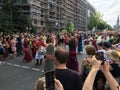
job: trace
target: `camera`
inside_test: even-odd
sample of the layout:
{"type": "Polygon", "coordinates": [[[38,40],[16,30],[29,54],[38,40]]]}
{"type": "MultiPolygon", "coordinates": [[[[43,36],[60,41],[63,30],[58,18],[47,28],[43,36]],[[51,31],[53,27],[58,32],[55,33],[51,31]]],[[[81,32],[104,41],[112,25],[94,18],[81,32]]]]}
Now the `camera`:
{"type": "Polygon", "coordinates": [[[102,52],[97,52],[96,55],[96,59],[101,61],[102,63],[103,65],[105,60],[106,62],[106,59],[104,57],[104,53],[102,52]]]}
{"type": "Polygon", "coordinates": [[[54,90],[54,79],[55,75],[54,77],[54,71],[52,69],[51,71],[47,71],[45,74],[46,86],[46,90],[54,90]]]}

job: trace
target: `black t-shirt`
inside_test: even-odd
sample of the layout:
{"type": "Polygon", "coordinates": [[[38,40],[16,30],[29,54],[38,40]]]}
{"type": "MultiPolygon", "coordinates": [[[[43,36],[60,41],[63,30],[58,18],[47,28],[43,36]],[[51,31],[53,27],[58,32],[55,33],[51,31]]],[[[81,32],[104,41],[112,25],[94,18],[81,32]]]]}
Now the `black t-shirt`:
{"type": "Polygon", "coordinates": [[[111,69],[111,75],[112,73],[113,77],[117,78],[120,77],[120,66],[119,68],[118,64],[112,63],[111,65],[113,69],[112,71],[111,69]]]}
{"type": "Polygon", "coordinates": [[[62,84],[64,88],[64,90],[82,90],[82,84],[83,86],[82,81],[82,80],[80,76],[77,72],[67,69],[55,69],[55,75],[56,79],[60,80],[60,81],[62,84]]]}

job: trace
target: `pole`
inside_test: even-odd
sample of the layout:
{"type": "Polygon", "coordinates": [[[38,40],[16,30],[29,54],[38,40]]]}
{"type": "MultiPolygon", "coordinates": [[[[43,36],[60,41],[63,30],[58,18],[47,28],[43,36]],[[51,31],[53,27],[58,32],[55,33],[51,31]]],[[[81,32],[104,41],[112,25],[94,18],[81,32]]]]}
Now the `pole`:
{"type": "Polygon", "coordinates": [[[60,33],[61,21],[61,17],[60,16],[61,12],[60,3],[61,5],[60,1],[62,0],[59,0],[59,31],[60,33]]]}
{"type": "Polygon", "coordinates": [[[30,26],[29,22],[30,20],[30,16],[28,16],[28,26],[27,33],[30,32],[30,26]]]}

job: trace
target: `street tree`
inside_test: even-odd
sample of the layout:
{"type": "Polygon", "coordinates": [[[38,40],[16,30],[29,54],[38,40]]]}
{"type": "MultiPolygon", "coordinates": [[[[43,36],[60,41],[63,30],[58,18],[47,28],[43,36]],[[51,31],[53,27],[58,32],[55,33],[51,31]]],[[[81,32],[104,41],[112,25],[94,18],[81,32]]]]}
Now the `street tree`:
{"type": "Polygon", "coordinates": [[[2,10],[0,11],[2,11],[0,15],[0,30],[8,33],[17,32],[24,32],[27,25],[28,25],[28,21],[27,16],[23,15],[22,14],[19,6],[16,6],[14,3],[10,2],[8,1],[10,0],[3,0],[1,7],[2,10]]]}
{"type": "Polygon", "coordinates": [[[100,12],[94,12],[96,13],[91,13],[90,18],[90,22],[88,24],[88,29],[91,30],[95,27],[95,30],[97,30],[97,27],[102,19],[102,14],[101,16],[100,12]]]}

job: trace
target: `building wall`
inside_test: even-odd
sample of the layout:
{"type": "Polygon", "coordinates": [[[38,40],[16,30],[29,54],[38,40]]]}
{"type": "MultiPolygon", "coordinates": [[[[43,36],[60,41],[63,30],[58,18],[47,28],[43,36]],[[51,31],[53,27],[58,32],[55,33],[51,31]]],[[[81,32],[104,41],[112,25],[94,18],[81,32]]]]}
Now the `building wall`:
{"type": "Polygon", "coordinates": [[[94,8],[85,0],[12,0],[14,4],[18,5],[20,7],[21,11],[22,14],[27,16],[26,18],[30,19],[31,17],[33,26],[37,27],[38,29],[45,30],[50,30],[48,31],[56,30],[67,29],[67,26],[68,22],[73,22],[75,26],[75,29],[82,30],[86,30],[87,28],[87,23],[89,22],[88,11],[94,11],[94,8]]]}

